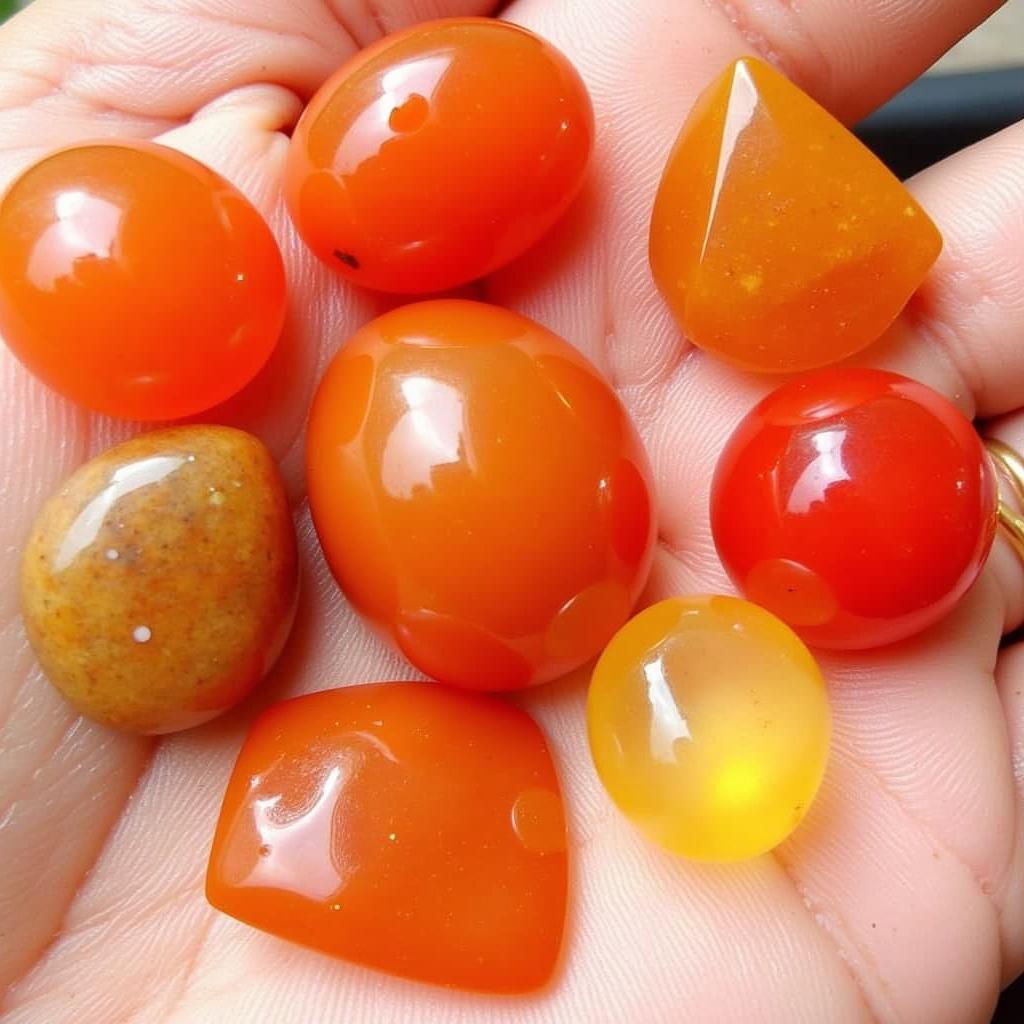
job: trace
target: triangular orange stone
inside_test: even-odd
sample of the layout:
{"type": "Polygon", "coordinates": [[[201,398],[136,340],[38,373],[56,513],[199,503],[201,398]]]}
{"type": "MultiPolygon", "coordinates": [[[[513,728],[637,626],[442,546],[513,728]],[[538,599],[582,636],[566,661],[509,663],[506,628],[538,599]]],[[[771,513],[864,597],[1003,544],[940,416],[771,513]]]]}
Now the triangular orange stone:
{"type": "Polygon", "coordinates": [[[653,210],[650,239],[650,259],[654,278],[686,335],[699,346],[747,369],[772,372],[798,371],[833,363],[870,345],[893,322],[942,249],[939,231],[897,178],[842,124],[769,65],[749,57],[732,64],[698,99],[669,158],[653,210]]]}
{"type": "Polygon", "coordinates": [[[226,792],[207,874],[207,898],[218,909],[262,930],[322,952],[397,975],[441,985],[495,993],[520,993],[545,985],[556,965],[563,934],[567,894],[566,835],[561,790],[542,731],[523,711],[497,698],[449,689],[433,683],[381,683],[316,693],[275,704],[258,718],[245,741],[226,792]]]}

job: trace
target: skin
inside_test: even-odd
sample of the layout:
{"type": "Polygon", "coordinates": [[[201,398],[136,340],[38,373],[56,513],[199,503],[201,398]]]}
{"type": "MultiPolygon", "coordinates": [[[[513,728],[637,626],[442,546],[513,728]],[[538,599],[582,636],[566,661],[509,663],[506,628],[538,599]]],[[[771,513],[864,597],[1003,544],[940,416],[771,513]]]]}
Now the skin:
{"type": "MultiPolygon", "coordinates": [[[[5,483],[0,522],[0,864],[0,978],[9,1022],[102,1021],[576,1021],[606,1017],[626,1021],[987,1021],[999,988],[1024,967],[1024,648],[999,642],[1024,616],[1024,570],[1001,539],[982,579],[951,618],[926,635],[887,650],[823,658],[836,720],[833,756],[820,797],[799,832],[774,855],[731,867],[690,866],[650,846],[614,812],[586,755],[582,677],[519,698],[547,729],[563,775],[575,849],[565,967],[547,992],[510,1002],[428,990],[285,945],[212,911],[202,899],[202,878],[221,793],[248,720],[268,700],[348,682],[407,677],[411,672],[357,621],[330,581],[310,529],[300,473],[302,421],[316,377],[339,342],[385,303],[346,288],[297,243],[279,195],[288,131],[309,94],[348,56],[386,30],[439,14],[488,13],[488,3],[450,0],[308,0],[254,5],[237,0],[41,0],[0,31],[0,184],[52,147],[95,135],[154,137],[203,159],[239,186],[267,216],[283,245],[294,299],[285,339],[268,372],[217,417],[257,432],[281,458],[295,504],[306,584],[294,638],[272,680],[236,712],[190,733],[154,741],[116,735],[77,718],[38,674],[17,619],[16,564],[31,521],[44,496],[83,459],[135,429],[81,413],[42,389],[4,352],[0,359],[0,477],[5,483]]],[[[660,171],[684,115],[700,88],[736,55],[760,50],[841,117],[854,121],[899,88],[996,6],[991,0],[831,0],[808,4],[673,0],[519,0],[506,15],[547,35],[578,65],[593,94],[599,131],[591,184],[554,236],[476,292],[541,320],[595,359],[622,393],[649,448],[660,496],[661,542],[648,597],[729,588],[710,541],[706,502],[716,453],[738,419],[772,384],[708,360],[681,341],[646,267],[647,219],[660,171]]],[[[883,341],[860,359],[924,379],[1020,449],[1024,438],[1024,126],[1015,127],[917,178],[912,189],[945,234],[945,249],[924,290],[883,341]]]]}

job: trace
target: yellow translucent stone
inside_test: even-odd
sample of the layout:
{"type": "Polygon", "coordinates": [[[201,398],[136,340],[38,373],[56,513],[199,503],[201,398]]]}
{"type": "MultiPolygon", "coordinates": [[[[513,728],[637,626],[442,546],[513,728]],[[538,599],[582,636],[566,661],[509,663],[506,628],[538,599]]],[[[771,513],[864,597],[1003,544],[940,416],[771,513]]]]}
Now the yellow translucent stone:
{"type": "Polygon", "coordinates": [[[736,861],[762,854],[783,841],[803,818],[819,787],[826,766],[831,730],[826,687],[814,658],[792,630],[768,611],[733,597],[699,596],[665,600],[636,615],[615,635],[596,665],[588,697],[588,727],[591,750],[600,780],[622,812],[659,844],[688,858],[705,861],[736,861]]]}

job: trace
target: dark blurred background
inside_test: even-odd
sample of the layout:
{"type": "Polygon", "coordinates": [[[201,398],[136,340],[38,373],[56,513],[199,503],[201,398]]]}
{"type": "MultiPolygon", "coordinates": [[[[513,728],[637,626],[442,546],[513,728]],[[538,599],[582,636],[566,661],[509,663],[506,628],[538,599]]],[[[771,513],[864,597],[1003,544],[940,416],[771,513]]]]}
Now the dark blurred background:
{"type": "MultiPolygon", "coordinates": [[[[856,128],[857,134],[900,176],[904,178],[973,143],[1017,121],[1024,119],[1024,0],[1009,0],[1005,7],[984,26],[961,43],[934,68],[856,128]]],[[[991,1024],[1024,1024],[1024,978],[1005,991],[991,1024]]],[[[29,0],[0,0],[0,22],[26,4],[29,0]]]]}
{"type": "Polygon", "coordinates": [[[857,134],[903,179],[1024,117],[1024,21],[1018,42],[1021,66],[925,75],[856,127],[857,134]]]}

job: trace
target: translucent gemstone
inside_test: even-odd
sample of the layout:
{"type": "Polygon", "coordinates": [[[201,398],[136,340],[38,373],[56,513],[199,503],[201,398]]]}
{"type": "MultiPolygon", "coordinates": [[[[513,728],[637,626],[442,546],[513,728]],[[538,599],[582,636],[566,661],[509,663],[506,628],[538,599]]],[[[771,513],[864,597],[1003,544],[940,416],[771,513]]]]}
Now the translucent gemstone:
{"type": "Polygon", "coordinates": [[[655,280],[687,337],[702,348],[746,369],[783,373],[831,364],[868,346],[891,324],[922,280],[941,249],[941,234],[907,190],[857,138],[798,88],[765,63],[747,57],[730,66],[698,99],[670,155],[654,206],[650,238],[650,259],[655,280]]]}
{"type": "Polygon", "coordinates": [[[872,369],[833,368],[800,376],[773,391],[742,420],[721,455],[712,486],[711,519],[716,546],[723,565],[746,596],[780,616],[813,646],[842,649],[870,648],[904,639],[943,618],[976,580],[991,548],[996,522],[996,489],[991,468],[974,426],[952,403],[923,384],[898,375],[872,369]]]}
{"type": "Polygon", "coordinates": [[[818,789],[825,768],[830,738],[830,713],[822,675],[807,648],[785,624],[756,605],[732,597],[704,596],[665,600],[636,615],[617,633],[596,665],[588,697],[588,724],[591,749],[600,779],[621,811],[660,845],[695,860],[734,861],[765,853],[786,838],[802,819],[818,789]]]}
{"type": "Polygon", "coordinates": [[[449,18],[415,26],[388,36],[350,59],[316,93],[292,135],[285,176],[285,194],[296,229],[316,255],[350,282],[375,289],[410,294],[447,290],[492,272],[523,253],[554,225],[582,187],[594,136],[593,112],[583,80],[562,53],[529,31],[498,19],[449,18]]]}
{"type": "Polygon", "coordinates": [[[323,377],[312,408],[307,439],[307,476],[312,516],[330,568],[355,607],[392,638],[415,667],[442,682],[473,689],[510,690],[553,679],[593,659],[627,617],[645,583],[651,563],[655,531],[650,475],[641,442],[613,388],[567,342],[517,313],[477,302],[439,300],[403,305],[368,323],[343,346],[323,377]]]}
{"type": "Polygon", "coordinates": [[[207,874],[207,897],[215,907],[257,928],[328,954],[403,977],[479,991],[511,993],[535,989],[549,980],[560,951],[567,899],[566,831],[559,781],[543,735],[526,713],[498,699],[420,683],[382,683],[315,693],[274,705],[256,721],[241,751],[226,793],[207,874]]]}
{"type": "Polygon", "coordinates": [[[278,245],[261,215],[235,188],[213,171],[175,149],[139,140],[114,139],[79,144],[49,155],[25,171],[0,200],[0,333],[16,357],[43,382],[80,406],[114,416],[151,421],[189,417],[227,400],[252,380],[275,349],[286,311],[286,276],[278,245]]]}

